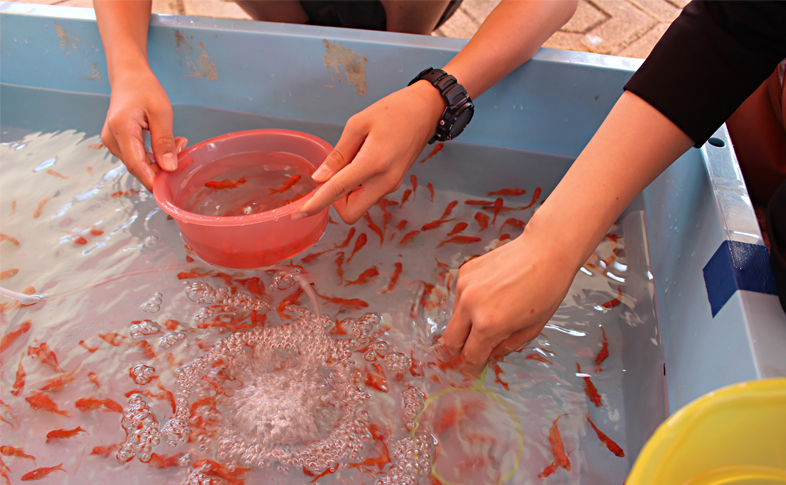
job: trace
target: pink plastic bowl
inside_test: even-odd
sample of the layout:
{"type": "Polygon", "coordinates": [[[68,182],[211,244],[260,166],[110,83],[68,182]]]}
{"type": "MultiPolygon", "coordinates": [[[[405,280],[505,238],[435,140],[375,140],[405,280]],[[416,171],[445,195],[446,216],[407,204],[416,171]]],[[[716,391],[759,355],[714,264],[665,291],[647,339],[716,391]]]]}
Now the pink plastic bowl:
{"type": "Polygon", "coordinates": [[[325,159],[332,149],[331,145],[319,138],[308,134],[289,130],[261,129],[227,134],[201,142],[180,153],[178,160],[178,169],[173,172],[160,171],[156,177],[153,189],[155,199],[162,210],[174,218],[186,245],[205,261],[222,267],[247,269],[268,266],[298,254],[312,245],[320,238],[326,227],[328,219],[328,208],[316,215],[293,222],[290,216],[313,196],[313,191],[304,197],[289,204],[269,211],[248,215],[221,217],[201,215],[184,210],[174,204],[180,190],[187,186],[190,176],[204,165],[231,155],[278,153],[294,154],[306,160],[315,168],[325,159]]]}

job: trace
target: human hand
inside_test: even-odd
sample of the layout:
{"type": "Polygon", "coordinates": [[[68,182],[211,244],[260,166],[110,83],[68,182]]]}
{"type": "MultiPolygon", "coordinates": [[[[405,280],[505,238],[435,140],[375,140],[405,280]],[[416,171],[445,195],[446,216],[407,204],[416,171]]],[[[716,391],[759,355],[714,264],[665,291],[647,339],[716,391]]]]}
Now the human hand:
{"type": "Polygon", "coordinates": [[[557,309],[564,298],[577,271],[560,253],[563,249],[548,241],[542,241],[527,228],[523,234],[509,243],[462,265],[459,269],[452,317],[441,339],[442,343],[455,351],[460,351],[470,371],[480,372],[488,359],[498,360],[535,338],[557,309]]]}
{"type": "Polygon", "coordinates": [[[338,143],[312,177],[318,183],[325,182],[308,202],[293,216],[293,220],[319,213],[332,203],[343,220],[351,225],[357,222],[370,207],[385,195],[398,189],[410,168],[435,132],[437,123],[445,108],[445,103],[438,90],[426,82],[417,82],[382,99],[349,119],[338,143]]]}
{"type": "Polygon", "coordinates": [[[177,154],[187,145],[188,139],[181,137],[174,138],[172,129],[173,113],[168,97],[158,81],[148,68],[116,74],[113,79],[110,105],[101,136],[102,141],[111,153],[123,161],[129,172],[141,182],[148,190],[152,190],[153,180],[160,167],[170,172],[177,168],[177,154]],[[152,154],[146,153],[145,142],[148,130],[151,137],[152,154]]]}

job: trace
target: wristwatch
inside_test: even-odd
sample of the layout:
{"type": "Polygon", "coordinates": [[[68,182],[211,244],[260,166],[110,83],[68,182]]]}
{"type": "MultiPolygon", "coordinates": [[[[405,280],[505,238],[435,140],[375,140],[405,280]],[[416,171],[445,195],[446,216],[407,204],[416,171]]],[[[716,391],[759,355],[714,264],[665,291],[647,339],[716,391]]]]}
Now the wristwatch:
{"type": "Polygon", "coordinates": [[[435,135],[430,139],[429,144],[439,141],[446,141],[451,140],[458,136],[470,122],[474,113],[474,104],[462,85],[458,83],[455,77],[448,74],[443,70],[429,67],[423,71],[410,82],[408,86],[420,80],[426,80],[439,90],[447,105],[446,109],[438,123],[435,135]]]}

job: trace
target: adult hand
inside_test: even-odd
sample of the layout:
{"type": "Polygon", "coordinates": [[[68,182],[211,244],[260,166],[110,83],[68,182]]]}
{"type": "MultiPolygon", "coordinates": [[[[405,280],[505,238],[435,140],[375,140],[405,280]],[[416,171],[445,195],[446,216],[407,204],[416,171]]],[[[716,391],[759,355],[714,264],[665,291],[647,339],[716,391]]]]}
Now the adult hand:
{"type": "Polygon", "coordinates": [[[325,182],[308,202],[293,216],[293,220],[319,213],[332,203],[344,221],[351,224],[359,220],[366,211],[383,196],[398,189],[410,168],[435,132],[437,123],[445,108],[445,104],[438,90],[426,82],[417,82],[382,99],[349,119],[336,147],[312,176],[317,183],[325,182]]]}
{"type": "Polygon", "coordinates": [[[549,241],[542,241],[527,227],[523,234],[513,241],[482,256],[467,262],[459,268],[453,315],[440,341],[455,352],[459,350],[471,371],[481,371],[489,358],[498,360],[535,338],[557,309],[564,298],[575,275],[577,269],[568,264],[560,253],[563,249],[549,241]]]}
{"type": "Polygon", "coordinates": [[[152,184],[159,167],[171,172],[177,168],[177,154],[187,145],[188,139],[181,137],[172,137],[173,112],[167,95],[158,81],[148,68],[116,74],[113,80],[110,105],[101,136],[102,141],[112,154],[122,160],[129,172],[141,182],[148,190],[152,190],[152,184]],[[149,130],[151,138],[152,155],[146,152],[145,140],[149,130]]]}

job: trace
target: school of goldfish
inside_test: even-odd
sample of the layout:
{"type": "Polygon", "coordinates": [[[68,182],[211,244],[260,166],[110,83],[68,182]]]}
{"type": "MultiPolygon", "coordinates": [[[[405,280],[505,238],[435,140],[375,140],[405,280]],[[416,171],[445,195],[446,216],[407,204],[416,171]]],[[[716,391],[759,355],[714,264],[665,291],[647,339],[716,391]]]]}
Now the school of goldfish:
{"type": "MultiPolygon", "coordinates": [[[[606,374],[619,371],[613,326],[609,319],[579,339],[549,328],[537,339],[501,362],[492,362],[483,389],[499,397],[501,405],[478,394],[472,399],[429,405],[429,398],[451,388],[470,388],[474,383],[461,373],[461,358],[440,348],[435,339],[449,319],[458,268],[463,261],[478,256],[518,236],[543,199],[541,188],[500,188],[470,197],[440,188],[437,179],[421,185],[414,173],[399,191],[382,199],[353,227],[332,223],[320,243],[285,264],[287,271],[229,272],[198,265],[174,238],[165,241],[185,268],[138,287],[133,306],[100,310],[84,318],[83,330],[55,339],[47,312],[54,301],[25,306],[3,303],[0,312],[2,383],[0,406],[0,476],[6,481],[51,480],[76,472],[76,449],[92,467],[121,462],[120,472],[136,463],[135,472],[187,483],[251,483],[286,472],[290,483],[439,483],[452,453],[467,457],[453,473],[486,483],[517,483],[523,479],[572,481],[591,464],[582,462],[579,444],[589,443],[577,430],[584,429],[606,453],[624,458],[624,434],[606,418],[615,406],[606,374]],[[515,420],[532,451],[525,457],[500,452],[517,439],[515,433],[486,433],[476,424],[484,419],[502,429],[515,420]],[[308,277],[324,317],[315,318],[305,290],[294,281],[295,273],[308,277]],[[31,421],[46,423],[40,436],[26,436],[31,421]],[[551,393],[548,382],[559,382],[574,394],[551,393]],[[287,443],[286,454],[273,443],[287,443]],[[544,388],[535,394],[532,383],[544,388]]],[[[624,284],[605,284],[606,290],[576,290],[597,315],[613,317],[625,308],[624,284]]],[[[597,276],[625,253],[621,236],[612,232],[584,268],[597,276]]],[[[28,206],[14,203],[1,217],[41,219],[55,215],[54,199],[71,197],[63,190],[28,206]]],[[[107,221],[67,229],[72,247],[79,251],[116,232],[107,221]]],[[[139,189],[106,186],[106,204],[141,203],[139,189]]],[[[29,235],[6,223],[0,242],[11,250],[24,250],[29,235]]],[[[227,195],[246,185],[245,177],[207,181],[204,188],[227,195]]],[[[25,275],[24,267],[3,267],[0,278],[12,282],[25,275]]],[[[297,175],[270,189],[271,194],[284,194],[302,181],[297,175]]],[[[74,180],[72,171],[48,173],[52,181],[74,180]]],[[[441,143],[422,162],[435,163],[444,148],[441,143]]],[[[156,220],[174,234],[171,221],[159,214],[156,220]]]]}

